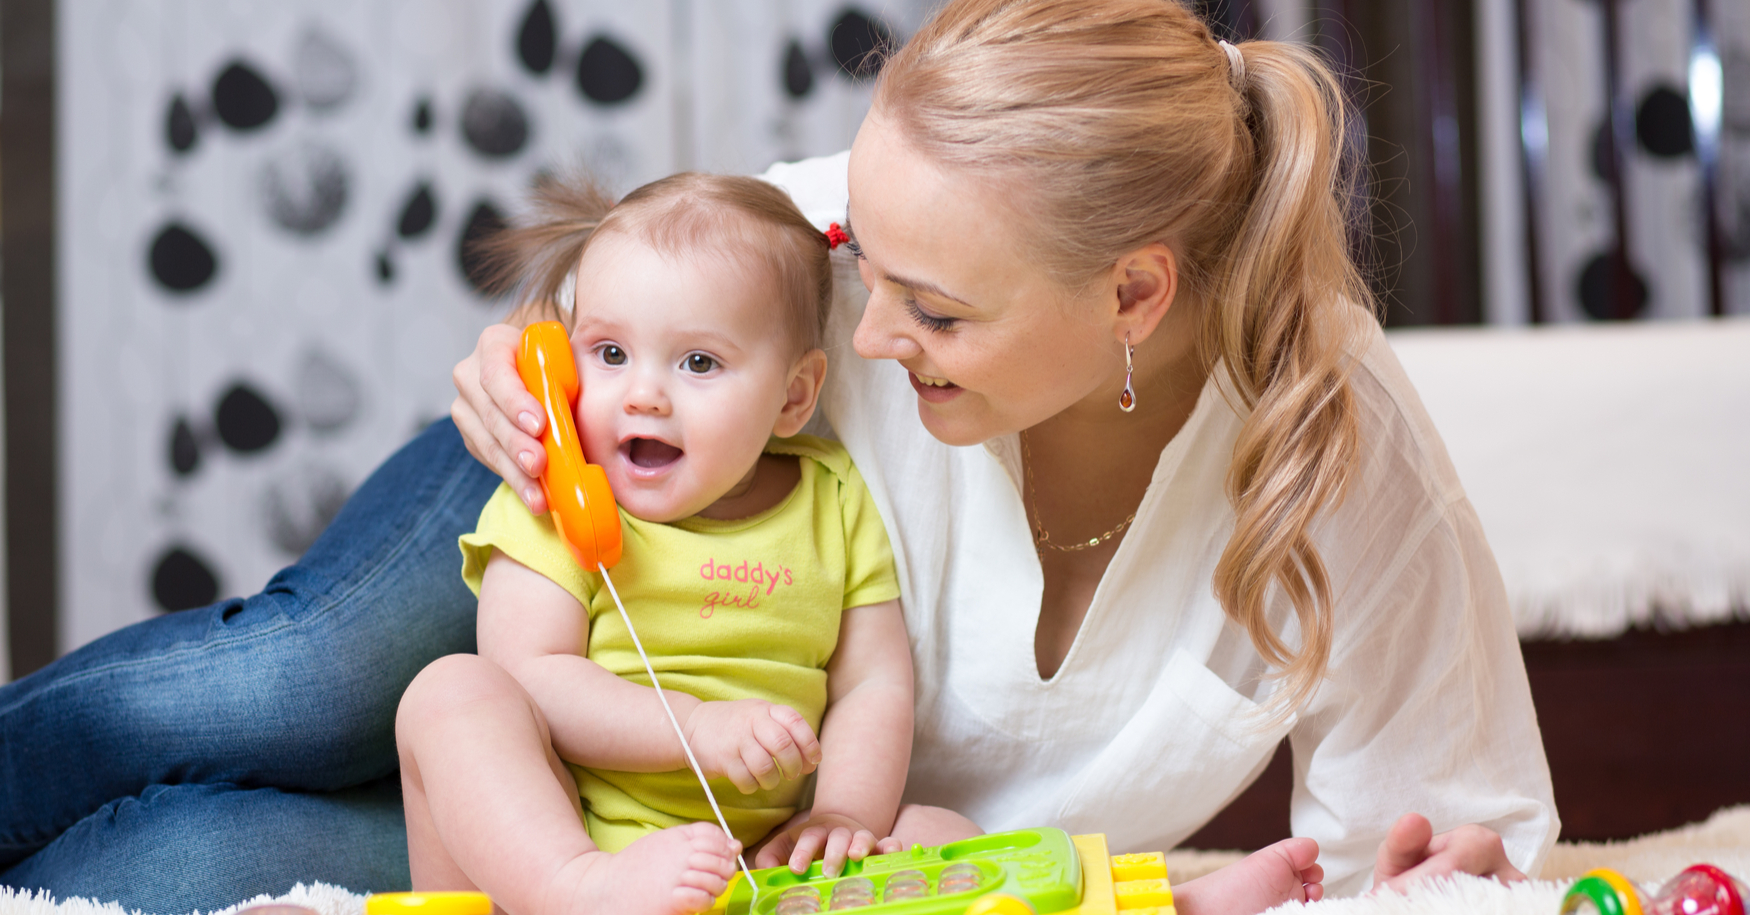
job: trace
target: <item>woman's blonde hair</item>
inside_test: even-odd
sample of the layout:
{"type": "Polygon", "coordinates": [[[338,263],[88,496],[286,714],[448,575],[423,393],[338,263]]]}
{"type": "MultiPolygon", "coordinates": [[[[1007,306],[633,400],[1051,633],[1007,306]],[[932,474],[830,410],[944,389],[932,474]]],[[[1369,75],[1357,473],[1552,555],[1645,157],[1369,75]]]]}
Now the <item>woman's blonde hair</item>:
{"type": "Polygon", "coordinates": [[[599,185],[580,174],[565,178],[543,176],[532,190],[529,209],[509,227],[484,237],[469,251],[481,264],[482,287],[491,295],[510,295],[518,305],[511,323],[558,319],[570,327],[573,312],[566,303],[576,268],[592,240],[614,232],[626,233],[672,255],[716,255],[732,265],[760,271],[774,280],[782,307],[782,320],[798,352],[819,347],[831,299],[832,283],[828,238],[805,219],[786,192],[757,178],[681,172],[641,186],[616,203],[599,185]]]}
{"type": "Polygon", "coordinates": [[[1339,503],[1358,458],[1358,424],[1348,374],[1373,297],[1348,252],[1354,173],[1343,156],[1350,115],[1338,81],[1316,53],[1297,44],[1243,41],[1237,67],[1201,20],[1174,0],[952,0],[884,64],[873,106],[927,156],[1023,195],[1032,252],[1066,287],[1082,288],[1131,250],[1164,241],[1178,252],[1182,286],[1204,303],[1200,335],[1204,357],[1222,363],[1245,416],[1225,484],[1237,523],[1214,572],[1214,590],[1226,613],[1286,682],[1274,704],[1280,715],[1305,704],[1325,674],[1332,642],[1332,582],[1309,531],[1319,513],[1339,503]],[[1269,625],[1266,601],[1274,585],[1288,596],[1299,622],[1298,650],[1269,625]]]}

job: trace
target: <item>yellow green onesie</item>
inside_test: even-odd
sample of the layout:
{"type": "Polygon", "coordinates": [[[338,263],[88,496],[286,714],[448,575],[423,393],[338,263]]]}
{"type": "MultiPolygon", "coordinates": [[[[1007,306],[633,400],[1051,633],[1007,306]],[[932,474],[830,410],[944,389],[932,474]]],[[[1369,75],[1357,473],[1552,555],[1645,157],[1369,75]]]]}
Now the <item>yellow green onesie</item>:
{"type": "MultiPolygon", "coordinates": [[[[624,553],[611,575],[663,686],[708,701],[758,698],[795,708],[818,734],[827,699],[825,668],[836,647],[842,610],[893,600],[900,596],[890,546],[875,504],[842,445],[808,435],[768,442],[766,452],[800,457],[800,483],[780,504],[749,518],[727,521],[691,518],[663,525],[622,514],[624,553]]],[[[586,657],[625,679],[648,686],[648,677],[598,573],[586,573],[575,564],[547,516],[532,516],[507,486],[501,486],[483,509],[475,532],[461,537],[464,579],[478,595],[486,564],[495,548],[557,583],[580,601],[590,620],[586,657]]],[[[663,773],[630,773],[570,766],[579,785],[589,836],[603,850],[616,851],[654,830],[715,817],[689,769],[663,773]]],[[[803,784],[799,779],[745,796],[724,778],[711,784],[734,836],[748,847],[795,814],[803,784]]]]}

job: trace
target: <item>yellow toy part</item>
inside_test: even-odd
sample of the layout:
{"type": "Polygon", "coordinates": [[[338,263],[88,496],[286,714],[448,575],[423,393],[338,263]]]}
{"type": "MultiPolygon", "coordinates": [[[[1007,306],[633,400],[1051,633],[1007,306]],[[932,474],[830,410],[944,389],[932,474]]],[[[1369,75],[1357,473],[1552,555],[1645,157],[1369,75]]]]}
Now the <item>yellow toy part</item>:
{"type": "Polygon", "coordinates": [[[1167,871],[1163,852],[1151,852],[1139,854],[1126,854],[1112,856],[1112,871],[1114,880],[1120,882],[1155,879],[1160,880],[1167,880],[1167,871]]]}
{"type": "Polygon", "coordinates": [[[365,904],[365,915],[492,915],[493,906],[487,894],[477,892],[402,892],[373,894],[368,897],[365,904]]]}
{"type": "Polygon", "coordinates": [[[966,910],[966,915],[1036,915],[1033,908],[1024,899],[1008,894],[996,893],[981,898],[972,903],[966,910]]]}

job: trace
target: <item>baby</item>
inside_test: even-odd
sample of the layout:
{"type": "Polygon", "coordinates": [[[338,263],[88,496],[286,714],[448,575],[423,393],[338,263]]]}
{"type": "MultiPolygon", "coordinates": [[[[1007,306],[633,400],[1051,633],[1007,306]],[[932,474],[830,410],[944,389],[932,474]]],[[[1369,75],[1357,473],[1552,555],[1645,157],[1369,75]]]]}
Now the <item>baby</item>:
{"type": "Polygon", "coordinates": [[[831,287],[828,240],[805,220],[782,191],[753,178],[682,174],[645,185],[615,205],[586,185],[548,181],[538,190],[534,219],[490,242],[486,254],[529,302],[572,302],[568,321],[582,389],[575,415],[586,458],[604,467],[622,514],[625,551],[611,575],[733,834],[724,837],[600,576],[577,567],[547,517],[532,517],[507,486],[495,494],[462,544],[465,578],[479,595],[478,653],[432,663],[408,688],[397,721],[413,885],[420,890],[481,889],[514,915],[683,913],[707,910],[732,876],[741,847],[769,836],[798,870],[823,853],[828,874],[870,853],[892,829],[908,764],[912,727],[912,673],[892,557],[877,509],[842,446],[799,434],[815,409],[827,366],[819,341],[831,287]],[[805,776],[819,769],[810,816],[798,817],[805,776]]]}

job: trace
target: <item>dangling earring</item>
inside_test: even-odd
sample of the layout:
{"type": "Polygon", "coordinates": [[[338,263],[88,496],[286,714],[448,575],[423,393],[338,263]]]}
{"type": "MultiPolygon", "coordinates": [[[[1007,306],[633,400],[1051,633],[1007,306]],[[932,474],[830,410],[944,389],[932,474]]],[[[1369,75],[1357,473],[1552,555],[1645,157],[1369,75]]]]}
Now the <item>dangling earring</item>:
{"type": "Polygon", "coordinates": [[[1131,344],[1128,332],[1125,339],[1126,351],[1126,380],[1124,388],[1119,399],[1119,405],[1121,410],[1127,414],[1134,410],[1136,400],[1132,382],[1134,348],[1131,344]]]}

